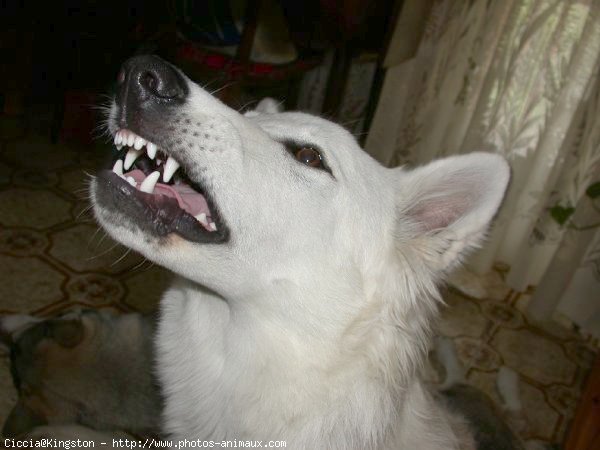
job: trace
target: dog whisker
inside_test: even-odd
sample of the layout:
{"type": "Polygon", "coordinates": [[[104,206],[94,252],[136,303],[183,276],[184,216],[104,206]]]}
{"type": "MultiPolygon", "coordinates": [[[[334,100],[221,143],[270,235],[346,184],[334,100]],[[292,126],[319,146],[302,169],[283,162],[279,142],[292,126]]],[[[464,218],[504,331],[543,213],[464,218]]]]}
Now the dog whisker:
{"type": "Polygon", "coordinates": [[[119,243],[115,243],[114,245],[97,255],[95,255],[86,259],[86,261],[91,261],[101,257],[104,256],[112,251],[117,247],[119,246],[119,243]]]}
{"type": "Polygon", "coordinates": [[[81,211],[80,211],[76,217],[76,220],[82,219],[80,218],[87,213],[92,209],[93,205],[89,205],[81,211]]]}
{"type": "Polygon", "coordinates": [[[236,81],[232,81],[219,88],[215,90],[210,92],[210,94],[214,96],[216,94],[228,88],[237,84],[239,84],[240,83],[236,81]]]}
{"type": "MultiPolygon", "coordinates": [[[[144,257],[142,260],[142,261],[132,268],[132,271],[134,271],[138,269],[141,269],[144,264],[149,261],[148,259],[144,257]]],[[[143,271],[145,271],[152,267],[155,264],[151,262],[149,267],[142,270],[143,271]]]]}
{"type": "Polygon", "coordinates": [[[123,254],[123,255],[114,262],[111,265],[111,267],[116,265],[126,257],[131,251],[131,250],[129,247],[123,254]]]}

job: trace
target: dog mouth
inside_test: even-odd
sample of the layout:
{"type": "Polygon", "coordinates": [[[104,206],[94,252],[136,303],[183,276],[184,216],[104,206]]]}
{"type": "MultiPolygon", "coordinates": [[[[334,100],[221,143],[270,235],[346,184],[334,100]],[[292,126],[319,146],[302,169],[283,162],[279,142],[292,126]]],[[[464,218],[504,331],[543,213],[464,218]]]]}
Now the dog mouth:
{"type": "Polygon", "coordinates": [[[228,231],[211,196],[201,184],[190,179],[181,163],[166,151],[129,129],[119,129],[114,136],[114,142],[118,152],[112,163],[112,169],[102,171],[98,178],[103,181],[96,199],[111,211],[128,214],[142,230],[163,237],[173,232],[187,240],[203,243],[215,243],[227,241],[228,231]]]}

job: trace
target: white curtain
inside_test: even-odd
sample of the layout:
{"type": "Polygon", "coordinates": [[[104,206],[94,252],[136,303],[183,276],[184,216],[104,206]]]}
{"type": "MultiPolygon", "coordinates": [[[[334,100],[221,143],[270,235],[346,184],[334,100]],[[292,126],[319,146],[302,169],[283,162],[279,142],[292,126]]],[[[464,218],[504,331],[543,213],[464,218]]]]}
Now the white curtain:
{"type": "Polygon", "coordinates": [[[443,156],[481,150],[503,154],[512,165],[512,183],[487,245],[468,262],[472,269],[485,273],[495,263],[503,263],[508,270],[507,281],[512,288],[523,291],[531,285],[536,289],[530,312],[541,318],[549,317],[557,308],[588,331],[600,336],[600,0],[405,0],[385,63],[388,72],[365,147],[371,154],[387,165],[418,164],[443,156]]]}

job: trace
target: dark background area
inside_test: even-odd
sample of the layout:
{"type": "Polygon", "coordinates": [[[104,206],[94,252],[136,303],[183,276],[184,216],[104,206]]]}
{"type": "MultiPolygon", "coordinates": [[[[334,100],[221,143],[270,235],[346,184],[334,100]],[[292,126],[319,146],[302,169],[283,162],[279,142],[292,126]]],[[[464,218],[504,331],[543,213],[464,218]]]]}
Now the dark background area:
{"type": "Polygon", "coordinates": [[[216,44],[227,43],[237,45],[236,55],[230,57],[214,51],[215,41],[206,12],[215,10],[226,21],[228,2],[219,1],[197,2],[170,1],[156,2],[107,0],[103,1],[29,2],[3,2],[1,11],[0,48],[3,63],[0,72],[0,105],[4,113],[14,115],[27,114],[32,105],[44,104],[53,106],[51,135],[55,141],[60,133],[65,109],[69,103],[94,103],[96,95],[109,93],[120,64],[129,57],[138,53],[155,53],[183,68],[186,73],[200,83],[211,82],[211,89],[225,88],[219,93],[220,99],[237,108],[267,94],[286,99],[286,107],[295,108],[298,84],[306,71],[320,64],[326,51],[334,51],[334,56],[322,112],[335,118],[352,57],[364,52],[382,55],[393,18],[399,2],[391,0],[368,1],[352,0],[339,1],[317,0],[302,1],[276,0],[283,13],[290,38],[297,52],[297,60],[284,65],[255,64],[250,57],[257,20],[262,8],[268,8],[269,4],[259,0],[246,0],[239,36],[216,44]],[[207,33],[188,33],[182,38],[188,24],[184,16],[195,15],[195,20],[207,24],[207,33]],[[84,98],[69,97],[69,91],[85,92],[84,98]],[[206,50],[205,44],[212,44],[211,50],[206,50]]]}

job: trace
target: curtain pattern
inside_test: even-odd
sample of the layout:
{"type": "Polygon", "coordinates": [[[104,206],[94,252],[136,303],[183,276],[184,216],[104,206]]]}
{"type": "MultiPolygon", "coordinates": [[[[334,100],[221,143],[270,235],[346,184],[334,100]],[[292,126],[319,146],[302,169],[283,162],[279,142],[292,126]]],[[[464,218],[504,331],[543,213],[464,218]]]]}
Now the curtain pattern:
{"type": "Polygon", "coordinates": [[[590,298],[584,302],[589,313],[591,303],[597,311],[597,321],[584,325],[600,335],[600,0],[434,0],[405,0],[386,60],[387,74],[375,117],[366,144],[367,150],[386,165],[421,164],[438,157],[480,150],[498,153],[507,158],[512,168],[512,179],[505,202],[485,247],[470,259],[469,266],[479,272],[488,271],[496,261],[508,266],[507,282],[518,291],[538,285],[532,308],[539,316],[548,315],[561,303],[561,310],[580,323],[573,305],[565,296],[584,293],[590,298]],[[414,26],[406,27],[409,14],[423,14],[421,38],[412,49],[397,51],[403,42],[414,42],[414,26]],[[580,275],[578,269],[587,270],[586,289],[570,286],[580,275]]]}

